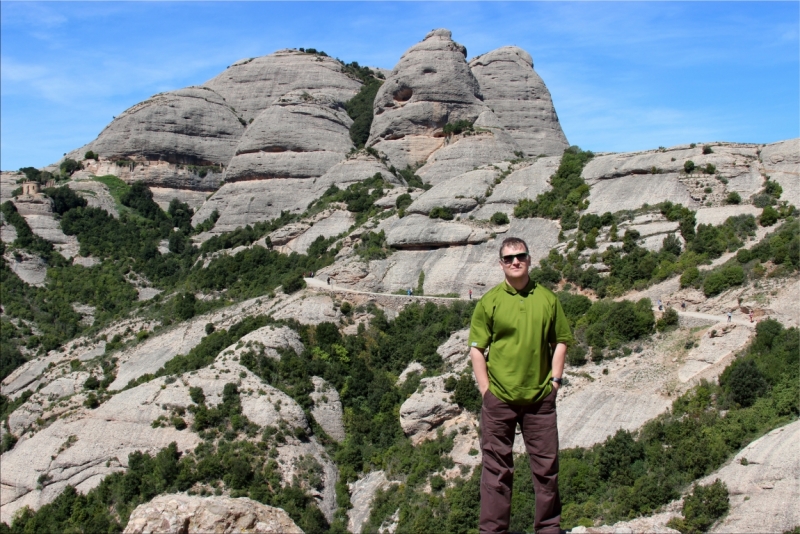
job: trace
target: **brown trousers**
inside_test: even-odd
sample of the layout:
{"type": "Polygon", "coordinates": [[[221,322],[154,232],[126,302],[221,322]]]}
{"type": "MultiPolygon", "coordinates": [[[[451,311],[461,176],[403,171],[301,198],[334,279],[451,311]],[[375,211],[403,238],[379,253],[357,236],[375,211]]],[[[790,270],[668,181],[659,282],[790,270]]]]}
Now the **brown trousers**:
{"type": "Polygon", "coordinates": [[[554,391],[540,402],[525,406],[516,406],[505,403],[488,391],[484,394],[481,418],[481,444],[483,456],[483,465],[481,481],[480,533],[506,533],[509,528],[514,466],[512,451],[516,427],[519,422],[529,458],[535,492],[535,508],[534,529],[537,534],[560,533],[561,503],[558,488],[558,435],[556,411],[556,392],[554,391]]]}

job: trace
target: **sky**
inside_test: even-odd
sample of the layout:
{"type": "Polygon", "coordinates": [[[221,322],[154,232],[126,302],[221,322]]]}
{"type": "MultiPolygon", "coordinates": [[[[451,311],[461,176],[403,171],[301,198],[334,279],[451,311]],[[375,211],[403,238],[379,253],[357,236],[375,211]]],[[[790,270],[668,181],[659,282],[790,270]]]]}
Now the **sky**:
{"type": "Polygon", "coordinates": [[[0,2],[0,170],[15,170],[24,166],[41,167],[57,161],[66,152],[90,142],[118,113],[156,93],[204,83],[238,59],[269,54],[283,48],[314,47],[346,62],[392,69],[404,52],[434,28],[449,28],[455,40],[467,47],[468,59],[505,45],[517,45],[532,54],[535,68],[550,90],[563,129],[570,143],[595,152],[627,152],[680,144],[718,141],[768,143],[800,136],[800,2],[269,2],[0,2]]]}

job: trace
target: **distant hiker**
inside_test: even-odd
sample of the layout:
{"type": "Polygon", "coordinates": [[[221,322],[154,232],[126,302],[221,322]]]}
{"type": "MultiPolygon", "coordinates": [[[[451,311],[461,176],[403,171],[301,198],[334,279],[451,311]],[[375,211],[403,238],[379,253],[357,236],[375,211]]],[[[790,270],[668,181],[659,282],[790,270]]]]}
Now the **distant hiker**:
{"type": "Polygon", "coordinates": [[[727,321],[729,324],[732,320],[732,312],[729,311],[727,314],[727,321]]]}
{"type": "Polygon", "coordinates": [[[407,296],[411,296],[413,293],[412,289],[410,288],[408,289],[407,290],[407,296]]]}
{"type": "Polygon", "coordinates": [[[659,311],[663,311],[663,307],[661,299],[658,299],[657,306],[658,304],[658,309],[659,311]]]}
{"type": "Polygon", "coordinates": [[[327,279],[327,285],[331,285],[331,279],[329,276],[327,279]]]}
{"type": "Polygon", "coordinates": [[[749,313],[749,317],[750,323],[753,323],[753,317],[754,315],[752,309],[749,313]]]}
{"type": "Polygon", "coordinates": [[[469,300],[472,300],[472,295],[473,293],[471,289],[469,289],[469,300]]]}
{"type": "Polygon", "coordinates": [[[685,311],[686,311],[686,302],[684,301],[682,301],[681,306],[682,310],[685,311]]]}

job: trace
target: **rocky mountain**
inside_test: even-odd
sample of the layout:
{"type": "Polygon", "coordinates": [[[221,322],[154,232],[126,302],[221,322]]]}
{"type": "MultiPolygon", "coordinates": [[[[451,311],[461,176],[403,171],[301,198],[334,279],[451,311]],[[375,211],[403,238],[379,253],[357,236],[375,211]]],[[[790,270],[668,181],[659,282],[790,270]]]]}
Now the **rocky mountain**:
{"type": "MultiPolygon", "coordinates": [[[[768,531],[787,531],[800,525],[791,505],[797,498],[797,350],[800,292],[797,219],[800,202],[800,139],[766,145],[716,141],[625,153],[593,153],[568,146],[550,95],[528,52],[509,45],[470,59],[448,30],[437,29],[406,51],[391,72],[342,63],[315,49],[286,50],[236,62],[207,83],[154,96],[117,116],[96,139],[47,169],[2,173],[2,339],[0,521],[36,531],[59,530],[62,510],[82,510],[104,529],[132,532],[285,532],[345,529],[354,532],[434,531],[461,532],[474,522],[480,457],[479,401],[465,353],[472,302],[503,279],[495,255],[507,235],[529,240],[535,280],[557,291],[579,341],[570,351],[559,406],[566,525],[585,532],[675,532],[676,521],[697,521],[683,506],[697,484],[725,481],[730,511],[711,530],[758,532],[757,507],[772,510],[768,531]],[[371,112],[369,135],[354,135],[371,112]],[[372,106],[355,106],[368,93],[372,106]]],[[[533,491],[521,482],[521,501],[533,491]]]]}

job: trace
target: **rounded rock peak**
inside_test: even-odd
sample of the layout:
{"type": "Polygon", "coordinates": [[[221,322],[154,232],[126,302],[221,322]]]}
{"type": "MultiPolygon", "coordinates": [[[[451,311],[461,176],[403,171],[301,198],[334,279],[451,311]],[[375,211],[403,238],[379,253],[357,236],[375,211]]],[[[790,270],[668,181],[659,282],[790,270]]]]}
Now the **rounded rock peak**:
{"type": "Polygon", "coordinates": [[[504,46],[476,57],[470,61],[470,66],[483,65],[484,66],[496,61],[507,61],[522,62],[533,69],[533,60],[531,55],[526,51],[516,46],[504,46]]]}
{"type": "Polygon", "coordinates": [[[427,34],[423,40],[426,40],[430,38],[435,37],[443,38],[448,40],[452,40],[452,32],[449,30],[441,28],[442,29],[436,29],[432,30],[427,34]]]}

